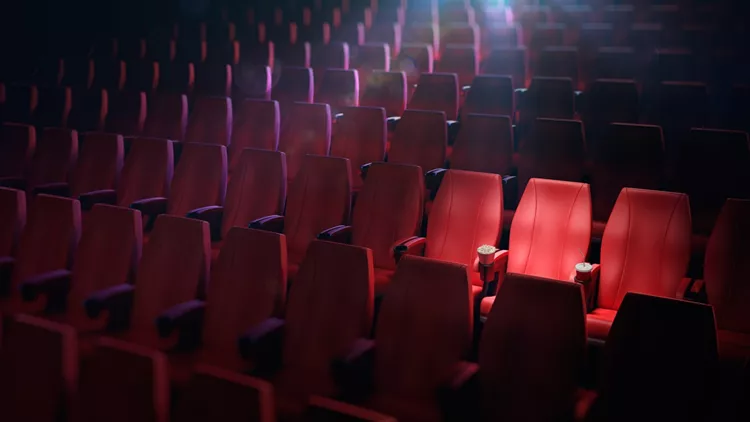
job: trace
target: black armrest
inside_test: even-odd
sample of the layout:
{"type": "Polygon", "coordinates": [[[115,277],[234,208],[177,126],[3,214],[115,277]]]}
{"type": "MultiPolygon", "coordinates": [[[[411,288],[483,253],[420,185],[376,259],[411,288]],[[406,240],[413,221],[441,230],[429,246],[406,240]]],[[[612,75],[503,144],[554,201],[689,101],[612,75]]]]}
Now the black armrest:
{"type": "Polygon", "coordinates": [[[251,329],[238,339],[238,345],[241,356],[246,359],[253,361],[256,365],[260,374],[272,374],[280,367],[281,361],[281,351],[285,321],[277,318],[270,318],[257,326],[251,329]]]}
{"type": "Polygon", "coordinates": [[[215,241],[221,240],[221,235],[224,207],[215,205],[213,206],[207,206],[190,211],[187,215],[187,217],[208,222],[210,226],[212,240],[215,241]]]}
{"type": "Polygon", "coordinates": [[[155,197],[138,200],[134,202],[130,205],[131,208],[139,210],[143,214],[152,218],[162,214],[166,213],[167,209],[168,199],[164,197],[155,197]]]}
{"type": "Polygon", "coordinates": [[[386,119],[387,127],[387,131],[390,132],[394,132],[401,118],[400,116],[393,116],[386,119]]]}
{"type": "Polygon", "coordinates": [[[96,292],[83,303],[88,316],[93,319],[98,317],[103,309],[109,312],[109,320],[108,324],[110,328],[118,328],[128,323],[135,291],[135,286],[128,284],[121,284],[96,292]]]}
{"type": "Polygon", "coordinates": [[[88,211],[92,209],[94,205],[99,203],[111,205],[116,205],[117,199],[116,191],[108,189],[109,190],[102,190],[94,191],[82,194],[79,197],[81,207],[84,211],[88,211]]]}
{"type": "Polygon", "coordinates": [[[518,181],[517,176],[508,175],[502,176],[503,186],[503,201],[505,209],[515,209],[517,204],[519,195],[518,192],[518,181]]]}
{"type": "Polygon", "coordinates": [[[423,256],[426,244],[426,238],[417,236],[413,236],[406,239],[398,242],[393,248],[394,258],[397,264],[399,260],[400,260],[402,256],[407,254],[423,256]]]}
{"type": "Polygon", "coordinates": [[[11,291],[10,284],[11,286],[11,278],[15,263],[15,259],[9,256],[0,257],[0,297],[6,297],[10,295],[11,291]]]}
{"type": "Polygon", "coordinates": [[[191,347],[196,345],[200,336],[202,323],[206,307],[205,302],[198,300],[193,300],[176,305],[162,313],[155,321],[158,333],[160,337],[165,338],[169,337],[176,329],[179,333],[179,345],[191,347]]]}
{"type": "Polygon", "coordinates": [[[430,192],[431,199],[434,199],[437,192],[448,169],[441,168],[437,168],[429,171],[425,175],[425,186],[430,192]]]}
{"type": "Polygon", "coordinates": [[[263,217],[249,223],[248,227],[253,229],[257,229],[279,233],[282,233],[284,228],[284,217],[279,215],[272,215],[270,216],[263,217]]]}
{"type": "Polygon", "coordinates": [[[525,106],[525,100],[528,90],[525,88],[518,88],[514,90],[514,98],[516,106],[516,110],[520,110],[524,108],[525,106]]]}
{"type": "Polygon", "coordinates": [[[461,91],[465,96],[471,89],[471,85],[466,85],[461,87],[461,91]]]}
{"type": "Polygon", "coordinates": [[[20,286],[21,294],[24,301],[33,301],[37,299],[40,294],[48,296],[47,306],[47,310],[50,311],[63,305],[70,287],[71,277],[71,272],[62,268],[61,270],[52,271],[32,277],[22,282],[20,286]]]}
{"type": "Polygon", "coordinates": [[[333,122],[337,122],[343,118],[344,117],[344,113],[336,113],[333,117],[333,122]]]}
{"type": "Polygon", "coordinates": [[[369,169],[372,165],[372,163],[365,163],[367,164],[363,164],[360,168],[360,176],[363,181],[366,179],[369,169]]]}
{"type": "Polygon", "coordinates": [[[33,195],[41,194],[45,194],[57,196],[68,197],[70,196],[70,189],[68,183],[60,182],[62,183],[52,183],[39,185],[34,187],[33,191],[33,195]]]}
{"type": "Polygon", "coordinates": [[[26,190],[27,184],[26,180],[24,178],[16,177],[5,177],[0,179],[0,186],[24,191],[26,190]]]}
{"type": "Polygon", "coordinates": [[[479,368],[477,364],[468,362],[459,362],[454,368],[448,379],[440,387],[438,392],[438,401],[446,421],[452,421],[475,420],[479,416],[477,413],[480,406],[478,399],[480,395],[478,386],[477,375],[479,368]]]}
{"type": "Polygon", "coordinates": [[[348,351],[347,355],[333,361],[331,370],[334,379],[348,397],[344,397],[348,401],[350,400],[355,401],[367,395],[371,392],[373,385],[373,369],[376,349],[374,340],[359,338],[348,351]]]}
{"type": "Polygon", "coordinates": [[[456,120],[448,120],[447,123],[448,145],[452,146],[457,138],[461,125],[460,121],[456,120]]]}
{"type": "Polygon", "coordinates": [[[347,244],[351,243],[352,230],[352,226],[343,225],[339,225],[328,229],[318,234],[317,238],[323,240],[347,244]]]}

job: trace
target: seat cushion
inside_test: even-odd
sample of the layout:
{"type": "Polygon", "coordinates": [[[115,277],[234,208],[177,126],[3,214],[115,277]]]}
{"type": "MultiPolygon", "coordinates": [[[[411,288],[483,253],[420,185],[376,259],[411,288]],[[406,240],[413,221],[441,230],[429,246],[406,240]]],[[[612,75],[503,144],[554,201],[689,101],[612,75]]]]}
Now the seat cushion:
{"type": "Polygon", "coordinates": [[[375,295],[382,295],[393,277],[395,270],[374,267],[375,281],[375,295]]]}
{"type": "Polygon", "coordinates": [[[587,315],[587,331],[589,339],[606,340],[613,321],[616,315],[616,311],[602,308],[596,308],[587,315]]]}
{"type": "Polygon", "coordinates": [[[732,361],[738,361],[743,362],[750,359],[750,334],[735,332],[724,330],[718,330],[719,348],[719,352],[722,359],[732,361]]]}
{"type": "Polygon", "coordinates": [[[480,315],[483,317],[487,317],[489,314],[491,310],[495,300],[495,296],[489,296],[482,299],[480,305],[480,315]]]}
{"type": "Polygon", "coordinates": [[[592,238],[597,238],[601,239],[603,235],[605,227],[606,227],[606,221],[592,221],[592,232],[591,234],[592,238]]]}
{"type": "Polygon", "coordinates": [[[364,407],[373,409],[391,415],[399,420],[414,422],[435,422],[443,420],[441,412],[437,405],[437,401],[430,399],[411,397],[396,397],[384,395],[375,395],[367,402],[364,407]]]}

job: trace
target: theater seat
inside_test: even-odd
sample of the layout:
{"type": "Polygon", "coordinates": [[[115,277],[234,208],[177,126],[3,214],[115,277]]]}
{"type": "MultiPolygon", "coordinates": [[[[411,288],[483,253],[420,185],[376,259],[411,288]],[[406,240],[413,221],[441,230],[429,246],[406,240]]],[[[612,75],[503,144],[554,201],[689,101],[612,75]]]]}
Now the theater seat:
{"type": "Polygon", "coordinates": [[[483,62],[481,68],[481,73],[488,75],[508,75],[512,77],[514,89],[525,88],[527,84],[527,52],[525,47],[513,47],[496,48],[491,51],[488,56],[483,62]]]}
{"type": "MultiPolygon", "coordinates": [[[[126,69],[127,75],[125,85],[125,92],[143,92],[147,94],[153,93],[159,85],[161,77],[160,72],[161,68],[158,62],[154,62],[146,60],[129,60],[126,65],[126,69]]],[[[168,77],[165,74],[164,78],[168,77]]]]}
{"type": "Polygon", "coordinates": [[[331,399],[319,396],[312,396],[309,401],[307,409],[305,413],[304,422],[329,421],[374,422],[394,422],[397,420],[390,416],[378,413],[374,411],[331,399]]]}
{"type": "Polygon", "coordinates": [[[569,78],[572,82],[574,89],[578,89],[579,85],[579,62],[578,49],[575,47],[549,46],[541,50],[535,72],[534,76],[569,78]]]}
{"type": "Polygon", "coordinates": [[[441,55],[441,59],[437,66],[437,71],[443,73],[452,73],[457,75],[459,84],[461,86],[469,85],[479,71],[479,54],[473,45],[459,44],[454,44],[445,46],[441,55]]]}
{"type": "Polygon", "coordinates": [[[205,97],[196,99],[187,127],[184,142],[215,144],[228,146],[231,138],[233,124],[232,103],[230,98],[220,97],[205,97]]]}
{"type": "Polygon", "coordinates": [[[528,89],[523,92],[519,100],[518,109],[520,113],[521,123],[525,125],[532,124],[535,119],[540,117],[562,119],[573,119],[575,111],[575,103],[574,86],[570,78],[544,77],[534,77],[528,89]]]}
{"type": "Polygon", "coordinates": [[[469,114],[462,117],[461,126],[450,157],[450,167],[456,169],[505,175],[510,174],[512,166],[513,144],[513,135],[511,118],[507,116],[483,114],[469,114]]]}
{"type": "Polygon", "coordinates": [[[467,115],[472,113],[508,116],[513,118],[515,112],[513,82],[512,77],[508,76],[484,75],[477,75],[471,82],[471,88],[466,95],[465,101],[461,108],[460,120],[465,120],[467,115]]]}
{"type": "Polygon", "coordinates": [[[588,134],[599,135],[606,132],[609,123],[638,123],[639,117],[639,96],[636,82],[632,80],[598,79],[593,82],[585,94],[585,104],[582,117],[588,134]]]}
{"type": "Polygon", "coordinates": [[[19,239],[25,227],[26,219],[26,200],[25,193],[19,190],[0,187],[0,261],[7,257],[11,257],[16,256],[19,239]]]}
{"type": "Polygon", "coordinates": [[[408,103],[407,108],[411,110],[425,110],[442,111],[448,120],[456,120],[458,111],[458,79],[456,74],[442,73],[426,73],[421,76],[417,87],[408,103]]]}
{"type": "Polygon", "coordinates": [[[423,43],[410,43],[403,44],[399,54],[396,59],[396,61],[392,66],[393,70],[405,73],[409,86],[419,83],[422,74],[433,72],[434,68],[435,52],[431,44],[423,43]]]}
{"type": "Polygon", "coordinates": [[[362,89],[360,101],[360,106],[381,107],[385,108],[388,117],[401,116],[406,108],[407,100],[407,80],[405,72],[391,72],[375,70],[372,73],[366,84],[362,89]]]}
{"type": "Polygon", "coordinates": [[[371,75],[375,70],[379,70],[387,72],[391,70],[391,47],[385,43],[375,43],[369,42],[357,47],[356,55],[352,56],[352,67],[358,71],[360,82],[360,90],[363,91],[367,85],[371,75]]]}
{"type": "Polygon", "coordinates": [[[4,123],[0,129],[0,184],[3,178],[24,178],[29,170],[36,146],[36,130],[34,126],[14,123],[4,123]]]}
{"type": "Polygon", "coordinates": [[[70,172],[78,158],[78,133],[74,130],[55,128],[46,128],[41,131],[31,163],[31,170],[27,177],[25,186],[30,191],[38,186],[53,183],[67,183],[70,172]]]}
{"type": "Polygon", "coordinates": [[[38,102],[34,111],[33,120],[34,125],[40,128],[47,127],[51,127],[60,128],[67,127],[68,121],[72,106],[72,89],[68,87],[39,87],[38,92],[38,102]]]}
{"type": "MultiPolygon", "coordinates": [[[[366,107],[345,107],[340,110],[343,114],[336,122],[331,147],[331,156],[341,157],[349,159],[355,172],[365,164],[384,160],[387,140],[386,114],[384,108],[366,107]]],[[[358,174],[352,176],[353,188],[356,192],[361,189],[363,182],[362,178],[358,174]]]]}
{"type": "Polygon", "coordinates": [[[316,96],[316,102],[328,104],[331,109],[332,114],[339,114],[344,108],[359,105],[359,98],[360,86],[357,70],[331,69],[327,69],[323,72],[316,96]]]}
{"type": "Polygon", "coordinates": [[[447,124],[444,113],[439,111],[406,110],[400,119],[393,135],[390,148],[388,152],[388,161],[392,163],[411,164],[418,165],[424,173],[437,168],[444,167],[447,154],[447,124]]]}
{"type": "Polygon", "coordinates": [[[71,109],[65,127],[73,128],[81,132],[94,131],[102,131],[105,126],[105,120],[108,113],[109,93],[103,89],[91,89],[89,90],[75,90],[72,92],[71,109]]]}
{"type": "Polygon", "coordinates": [[[628,188],[623,188],[613,209],[603,235],[600,260],[601,268],[598,280],[598,291],[593,309],[586,317],[589,338],[605,340],[625,295],[629,292],[646,294],[670,298],[676,297],[686,271],[690,255],[691,222],[688,197],[684,194],[628,188]]]}
{"type": "Polygon", "coordinates": [[[287,176],[290,183],[294,180],[300,170],[304,156],[310,154],[324,156],[329,154],[331,139],[331,112],[328,104],[313,104],[295,103],[287,106],[283,115],[291,118],[282,120],[282,124],[278,149],[286,154],[287,160],[287,176]]]}
{"type": "Polygon", "coordinates": [[[313,103],[315,83],[312,69],[300,67],[290,67],[286,66],[281,68],[278,80],[271,90],[271,98],[279,102],[283,108],[285,104],[289,103],[300,102],[313,103]]]}
{"type": "Polygon", "coordinates": [[[191,95],[194,87],[195,79],[195,67],[193,63],[185,62],[160,62],[159,69],[159,77],[158,92],[166,94],[177,95],[191,95]]]}
{"type": "Polygon", "coordinates": [[[573,420],[576,395],[586,358],[585,303],[581,287],[577,284],[509,273],[499,290],[494,307],[484,325],[479,350],[478,382],[481,393],[481,415],[489,420],[573,420]]]}
{"type": "Polygon", "coordinates": [[[217,96],[226,97],[231,96],[233,84],[233,69],[231,64],[217,63],[203,63],[196,68],[195,83],[194,91],[197,96],[217,96]]]}
{"type": "Polygon", "coordinates": [[[186,95],[178,94],[162,94],[151,95],[148,102],[148,110],[147,117],[144,124],[143,136],[180,141],[184,139],[187,124],[188,114],[188,103],[186,95]]]}
{"type": "Polygon", "coordinates": [[[13,318],[6,318],[4,325],[3,347],[0,351],[0,402],[4,419],[18,421],[51,422],[59,420],[60,415],[71,415],[77,391],[78,371],[78,350],[75,331],[70,327],[27,315],[20,315],[13,318]]]}
{"type": "Polygon", "coordinates": [[[141,134],[145,124],[147,112],[147,100],[145,92],[129,92],[125,91],[108,97],[109,101],[108,113],[105,122],[105,130],[110,133],[117,133],[126,136],[137,136],[141,134]]]}
{"type": "MultiPolygon", "coordinates": [[[[574,280],[576,263],[586,262],[591,235],[591,196],[588,184],[534,178],[529,181],[519,203],[510,226],[509,250],[507,260],[507,272],[570,282],[574,280]]],[[[493,296],[482,299],[481,308],[481,316],[487,316],[494,300],[493,296]]],[[[502,285],[502,276],[499,281],[502,285]]]]}

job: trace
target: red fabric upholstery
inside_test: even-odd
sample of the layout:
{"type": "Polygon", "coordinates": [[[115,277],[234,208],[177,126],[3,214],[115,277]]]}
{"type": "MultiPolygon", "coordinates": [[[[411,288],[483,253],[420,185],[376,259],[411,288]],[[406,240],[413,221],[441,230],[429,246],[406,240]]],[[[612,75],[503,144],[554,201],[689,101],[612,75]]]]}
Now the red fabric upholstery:
{"type": "Polygon", "coordinates": [[[275,101],[255,100],[245,100],[238,107],[236,111],[237,119],[234,119],[231,142],[229,149],[230,173],[237,168],[242,152],[245,148],[255,148],[276,151],[279,142],[280,120],[279,104],[275,101]]]}
{"type": "Polygon", "coordinates": [[[126,80],[125,91],[137,92],[141,91],[147,94],[151,93],[155,90],[159,83],[160,77],[160,67],[158,62],[143,60],[132,59],[127,62],[126,67],[127,76],[126,80]]]}
{"type": "Polygon", "coordinates": [[[509,116],[513,116],[515,111],[513,84],[512,76],[484,75],[477,75],[471,82],[471,88],[468,93],[461,109],[461,117],[462,123],[466,121],[468,114],[473,113],[509,116]]]}
{"type": "Polygon", "coordinates": [[[441,55],[441,59],[437,66],[437,71],[443,73],[455,73],[458,78],[458,82],[460,86],[470,85],[473,81],[474,77],[479,71],[479,52],[472,46],[466,46],[464,43],[459,45],[450,45],[445,47],[441,55]]]}
{"type": "Polygon", "coordinates": [[[398,241],[418,234],[421,227],[424,197],[424,179],[420,168],[416,166],[379,163],[374,163],[369,169],[367,179],[362,190],[358,195],[352,218],[352,243],[372,250],[376,272],[376,288],[380,294],[396,267],[393,258],[393,245],[398,241]]]}
{"type": "Polygon", "coordinates": [[[275,422],[274,401],[274,393],[272,385],[263,380],[208,366],[203,366],[195,375],[186,388],[182,397],[177,403],[173,418],[173,422],[203,422],[209,420],[242,420],[262,422],[275,422]]]}
{"type": "MultiPolygon", "coordinates": [[[[232,95],[233,79],[232,65],[221,61],[213,63],[203,63],[196,67],[195,88],[196,95],[205,96],[203,97],[214,96],[227,97],[232,95]]],[[[234,63],[231,59],[228,63],[234,63]]]]}
{"type": "Polygon", "coordinates": [[[246,227],[249,222],[268,215],[282,215],[286,200],[287,184],[285,155],[281,152],[252,149],[248,148],[243,151],[237,168],[229,184],[226,199],[222,221],[222,237],[226,235],[233,226],[246,227]]]}
{"type": "Polygon", "coordinates": [[[709,117],[708,111],[709,101],[707,86],[703,83],[697,82],[662,82],[658,89],[657,110],[656,121],[667,130],[671,129],[682,130],[697,127],[705,127],[709,117]]]}
{"type": "Polygon", "coordinates": [[[0,351],[0,405],[3,410],[3,419],[10,421],[49,422],[57,421],[61,415],[67,415],[70,411],[77,388],[78,374],[78,349],[75,332],[72,328],[27,315],[21,315],[12,319],[6,319],[4,330],[3,347],[0,351]]]}
{"type": "Polygon", "coordinates": [[[403,44],[396,62],[393,66],[393,70],[406,73],[407,81],[410,86],[419,82],[421,74],[433,72],[434,66],[434,56],[436,53],[432,44],[422,43],[411,43],[407,44],[403,44]]]}
{"type": "Polygon", "coordinates": [[[639,116],[639,103],[638,88],[635,81],[631,80],[607,79],[599,79],[594,81],[586,92],[586,104],[583,118],[586,125],[593,127],[616,122],[623,123],[637,123],[639,116]]]}
{"type": "Polygon", "coordinates": [[[70,193],[74,198],[81,194],[93,191],[107,189],[115,189],[119,180],[124,160],[124,147],[122,135],[101,133],[86,133],[84,137],[84,141],[81,145],[77,162],[70,174],[70,193]]]}
{"type": "Polygon", "coordinates": [[[364,92],[371,75],[374,70],[390,71],[391,67],[391,48],[389,44],[380,42],[369,42],[357,47],[357,54],[352,56],[352,66],[358,71],[360,83],[360,91],[364,92]]]}
{"type": "Polygon", "coordinates": [[[287,103],[300,102],[312,103],[314,96],[314,82],[312,69],[300,67],[290,67],[286,66],[280,69],[280,74],[276,83],[272,89],[272,99],[277,101],[282,105],[287,103]]]}
{"type": "MultiPolygon", "coordinates": [[[[270,67],[266,64],[258,65],[249,65],[241,63],[233,66],[234,89],[238,88],[241,95],[246,99],[255,99],[270,100],[274,81],[274,75],[270,67]]],[[[272,43],[268,44],[273,47],[272,43]]]]}
{"type": "Polygon", "coordinates": [[[428,74],[423,74],[420,78],[419,83],[408,104],[408,109],[421,110],[432,110],[444,112],[448,120],[456,120],[458,111],[458,92],[459,88],[457,75],[449,73],[432,73],[428,74]]]}
{"type": "Polygon", "coordinates": [[[94,72],[92,86],[97,89],[106,89],[114,92],[118,92],[122,90],[125,84],[126,78],[126,65],[125,61],[114,59],[116,60],[110,60],[101,58],[93,61],[94,72]]]}
{"type": "Polygon", "coordinates": [[[466,265],[445,262],[412,256],[405,256],[401,260],[388,293],[383,299],[379,314],[375,335],[374,392],[366,406],[391,415],[400,420],[419,421],[434,421],[441,420],[436,393],[438,388],[450,380],[456,367],[470,346],[472,327],[471,295],[466,265]]]}
{"type": "Polygon", "coordinates": [[[391,72],[375,70],[371,74],[363,88],[360,101],[360,105],[364,106],[381,107],[385,108],[388,117],[397,116],[401,116],[406,108],[407,98],[407,80],[405,72],[391,72]]]}
{"type": "Polygon", "coordinates": [[[29,169],[36,146],[36,129],[30,125],[11,123],[4,123],[0,129],[0,177],[24,177],[29,169]]]}
{"type": "Polygon", "coordinates": [[[613,421],[627,421],[635,419],[649,421],[675,420],[696,421],[707,420],[713,393],[716,389],[717,350],[715,320],[710,306],[659,297],[630,293],[625,296],[607,341],[603,368],[604,384],[600,389],[601,417],[613,421]],[[689,402],[690,406],[680,405],[689,402]]]}
{"type": "Polygon", "coordinates": [[[38,127],[66,127],[68,119],[72,106],[72,90],[68,87],[38,87],[38,103],[34,111],[33,122],[38,127]]]}
{"type": "Polygon", "coordinates": [[[513,138],[511,117],[505,116],[482,114],[471,114],[462,116],[461,127],[455,142],[450,159],[451,168],[457,169],[506,175],[510,173],[512,165],[513,147],[513,138]]]}
{"type": "Polygon", "coordinates": [[[360,86],[357,70],[351,70],[335,69],[327,69],[322,73],[319,88],[316,95],[316,102],[329,104],[334,115],[340,112],[345,108],[359,105],[359,98],[360,86]]]}
{"type": "Polygon", "coordinates": [[[420,166],[423,172],[444,167],[446,158],[447,142],[447,130],[445,113],[438,111],[406,110],[402,116],[396,128],[388,155],[388,161],[392,163],[414,164],[420,166]]]}
{"type": "Polygon", "coordinates": [[[294,407],[291,402],[297,401],[301,406],[311,393],[329,396],[336,392],[330,369],[334,359],[343,357],[354,342],[359,338],[367,337],[372,330],[374,305],[374,283],[372,253],[366,248],[316,240],[312,242],[290,292],[286,313],[283,345],[282,368],[274,383],[284,401],[290,403],[289,409],[294,407]]]}
{"type": "Polygon", "coordinates": [[[525,47],[519,47],[513,46],[511,47],[496,48],[491,51],[489,55],[482,64],[481,73],[493,75],[510,75],[513,80],[513,88],[524,88],[526,85],[527,61],[527,52],[525,47]]]}
{"type": "Polygon", "coordinates": [[[26,222],[26,211],[27,205],[24,191],[0,187],[0,257],[14,256],[16,252],[20,236],[24,229],[26,222]]]}
{"type": "Polygon", "coordinates": [[[169,422],[170,392],[167,358],[162,353],[139,346],[104,337],[98,342],[94,356],[82,367],[80,385],[80,399],[82,404],[79,409],[81,422],[94,422],[105,420],[116,422],[124,422],[134,420],[161,422],[169,422]]]}
{"type": "MultiPolygon", "coordinates": [[[[646,189],[658,189],[663,187],[665,155],[662,131],[659,126],[626,124],[615,123],[610,125],[599,142],[592,146],[592,159],[593,163],[591,181],[593,196],[593,216],[597,222],[607,222],[620,191],[626,187],[646,189]]],[[[596,230],[594,235],[599,238],[604,232],[596,230]]]]}
{"type": "Polygon", "coordinates": [[[279,142],[279,151],[285,152],[287,159],[287,176],[290,182],[294,180],[301,168],[304,156],[310,154],[324,156],[329,154],[331,138],[331,112],[328,104],[306,104],[297,103],[288,105],[287,110],[291,117],[283,122],[279,142]]]}
{"type": "Polygon", "coordinates": [[[579,73],[578,62],[579,64],[578,51],[577,47],[554,46],[550,46],[543,49],[540,53],[534,76],[570,78],[574,88],[578,88],[579,73]]]}
{"type": "Polygon", "coordinates": [[[171,142],[165,139],[143,138],[136,138],[129,141],[131,145],[123,167],[120,181],[117,190],[117,200],[118,205],[127,207],[134,202],[141,199],[155,197],[165,197],[169,194],[174,168],[174,154],[171,142]]]}
{"type": "Polygon", "coordinates": [[[72,92],[71,107],[66,127],[74,128],[81,132],[90,131],[100,131],[104,130],[105,118],[108,112],[109,95],[107,91],[103,89],[94,89],[86,90],[83,88],[78,88],[72,92]]]}
{"type": "Polygon", "coordinates": [[[150,97],[148,104],[148,113],[144,126],[143,135],[147,137],[154,137],[180,141],[184,139],[188,117],[188,107],[187,96],[180,94],[158,94],[150,97]]]}
{"type": "Polygon", "coordinates": [[[518,186],[519,192],[523,192],[530,178],[541,178],[579,182],[583,180],[585,170],[586,144],[582,124],[578,121],[540,118],[533,123],[530,134],[519,149],[518,170],[518,186]]]}
{"type": "MultiPolygon", "coordinates": [[[[195,67],[192,62],[182,61],[176,61],[166,62],[160,59],[160,75],[158,88],[158,92],[175,95],[178,94],[191,95],[194,86],[195,74],[195,67]]],[[[201,64],[197,60],[195,64],[201,64]]]]}
{"type": "Polygon", "coordinates": [[[319,396],[311,396],[304,420],[310,422],[326,420],[358,422],[396,422],[396,419],[392,417],[375,412],[371,410],[355,406],[350,404],[319,396]]]}
{"type": "Polygon", "coordinates": [[[348,44],[343,42],[333,42],[324,45],[318,44],[313,46],[310,63],[316,75],[322,76],[326,69],[349,69],[350,54],[348,44]]]}
{"type": "Polygon", "coordinates": [[[496,297],[497,304],[490,313],[483,329],[479,353],[479,379],[482,396],[482,420],[571,420],[575,406],[575,398],[586,356],[586,334],[585,303],[582,287],[576,284],[508,273],[496,297]]]}
{"type": "MultiPolygon", "coordinates": [[[[449,56],[446,56],[450,50],[452,46],[463,45],[474,49],[478,59],[481,43],[481,30],[479,26],[472,22],[465,23],[451,22],[441,28],[440,38],[440,43],[441,51],[440,56],[441,64],[450,60],[449,56]]],[[[445,5],[442,11],[444,18],[447,11],[445,5]]],[[[461,9],[466,12],[466,8],[460,8],[461,9]]]]}
{"type": "MultiPolygon", "coordinates": [[[[384,160],[387,140],[386,113],[384,109],[371,107],[346,107],[339,110],[344,114],[342,118],[338,119],[335,127],[331,147],[331,156],[343,157],[349,159],[352,167],[355,171],[365,164],[384,160]]],[[[363,182],[358,174],[352,177],[354,190],[360,190],[363,182]]]]}
{"type": "MultiPolygon", "coordinates": [[[[332,36],[331,34],[332,41],[340,42],[348,44],[353,49],[358,47],[365,42],[365,24],[362,22],[345,22],[334,29],[332,36]]],[[[353,13],[350,17],[354,17],[353,13]]]]}
{"type": "Polygon", "coordinates": [[[233,124],[232,103],[230,98],[216,97],[205,97],[196,99],[189,121],[185,138],[185,142],[216,144],[228,146],[230,142],[233,124]]]}
{"type": "Polygon", "coordinates": [[[617,310],[626,293],[633,292],[668,297],[675,297],[679,286],[685,274],[690,254],[690,215],[687,195],[674,193],[625,188],[621,193],[611,215],[603,236],[601,252],[601,267],[596,307],[608,310],[617,310]]]}
{"type": "Polygon", "coordinates": [[[173,215],[185,215],[190,211],[199,208],[212,205],[223,205],[226,193],[227,171],[227,161],[226,148],[222,145],[188,143],[184,144],[180,161],[176,169],[171,187],[167,212],[173,215]]]}
{"type": "MultiPolygon", "coordinates": [[[[439,58],[440,46],[440,29],[436,22],[434,23],[421,23],[415,22],[402,29],[402,35],[403,43],[401,53],[407,52],[411,45],[426,45],[430,47],[437,58],[439,58]]],[[[427,70],[427,72],[431,72],[431,70],[427,70]]],[[[430,68],[433,66],[430,63],[430,68]]]]}
{"type": "Polygon", "coordinates": [[[575,111],[574,87],[570,78],[540,77],[534,77],[528,89],[525,93],[525,97],[520,105],[521,117],[525,122],[532,122],[535,118],[540,117],[563,119],[572,119],[575,111]]]}
{"type": "Polygon", "coordinates": [[[311,60],[311,45],[307,42],[297,42],[293,44],[284,44],[280,43],[274,44],[276,53],[274,59],[275,69],[278,65],[282,65],[282,72],[290,67],[309,68],[311,60]]]}
{"type": "MultiPolygon", "coordinates": [[[[499,243],[502,226],[502,216],[503,204],[502,181],[499,175],[455,170],[449,170],[445,175],[431,211],[427,229],[427,242],[425,252],[426,257],[467,265],[474,274],[479,275],[475,266],[477,258],[477,248],[483,244],[495,245],[499,243]]],[[[470,277],[475,286],[481,286],[481,280],[477,277],[470,277]]]]}
{"type": "Polygon", "coordinates": [[[285,236],[272,232],[233,227],[227,235],[217,261],[212,270],[212,275],[207,294],[208,301],[203,326],[202,346],[196,360],[232,370],[246,369],[247,363],[242,360],[238,353],[237,339],[249,329],[259,324],[268,318],[282,315],[286,298],[287,284],[287,248],[285,236]]]}
{"type": "Polygon", "coordinates": [[[69,173],[78,158],[78,133],[74,130],[55,128],[44,128],[39,138],[31,165],[31,172],[28,178],[28,187],[32,188],[38,185],[52,183],[67,182],[69,173]]]}
{"type": "Polygon", "coordinates": [[[20,85],[14,85],[8,84],[5,88],[5,103],[14,106],[10,107],[4,107],[4,117],[6,121],[11,121],[21,123],[31,124],[33,115],[35,110],[38,105],[38,100],[39,92],[36,86],[20,85]]]}
{"type": "MultiPolygon", "coordinates": [[[[366,34],[366,38],[369,43],[377,42],[387,44],[391,47],[391,55],[396,58],[400,53],[402,42],[402,27],[400,23],[383,21],[381,22],[374,22],[372,26],[366,34]]],[[[382,15],[386,11],[384,10],[380,11],[382,15]]]]}
{"type": "Polygon", "coordinates": [[[106,132],[123,134],[125,136],[135,136],[140,135],[143,130],[145,123],[147,111],[147,98],[145,92],[130,92],[124,91],[109,96],[108,112],[105,124],[106,132]]]}

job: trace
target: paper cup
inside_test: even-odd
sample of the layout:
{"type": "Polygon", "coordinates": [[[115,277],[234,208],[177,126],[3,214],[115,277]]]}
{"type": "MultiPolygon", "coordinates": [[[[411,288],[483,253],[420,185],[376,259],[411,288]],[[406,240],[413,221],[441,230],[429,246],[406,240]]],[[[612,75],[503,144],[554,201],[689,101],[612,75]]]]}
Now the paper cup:
{"type": "Polygon", "coordinates": [[[485,265],[492,265],[494,261],[495,254],[498,249],[493,246],[489,245],[481,245],[477,250],[477,252],[480,264],[485,265]]]}
{"type": "Polygon", "coordinates": [[[576,275],[575,277],[577,281],[583,282],[587,282],[591,280],[591,273],[594,267],[590,263],[585,262],[581,263],[577,263],[575,267],[576,275]]]}

